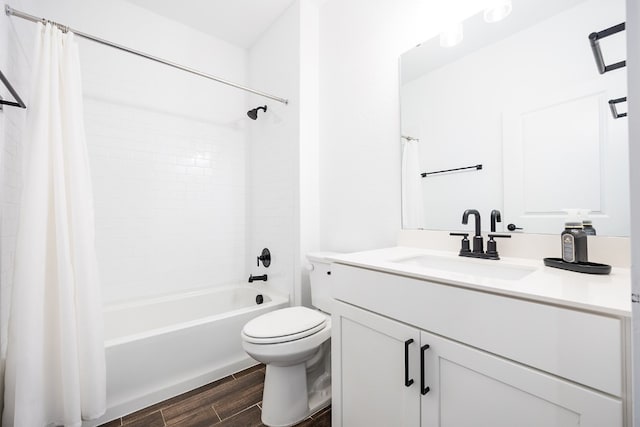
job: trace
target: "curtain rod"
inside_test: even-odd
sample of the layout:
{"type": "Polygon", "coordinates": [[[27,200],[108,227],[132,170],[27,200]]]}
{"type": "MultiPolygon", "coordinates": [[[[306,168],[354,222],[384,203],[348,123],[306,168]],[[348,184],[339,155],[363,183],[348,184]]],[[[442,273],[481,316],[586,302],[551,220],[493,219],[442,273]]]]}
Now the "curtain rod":
{"type": "Polygon", "coordinates": [[[64,32],[71,31],[77,36],[107,46],[111,47],[178,69],[230,86],[264,97],[280,102],[287,105],[289,100],[279,97],[260,91],[208,74],[202,72],[192,68],[188,67],[141,52],[94,36],[82,32],[65,25],[44,18],[40,18],[14,9],[8,5],[5,5],[5,13],[9,16],[15,16],[33,22],[49,23],[57,27],[64,32]]]}

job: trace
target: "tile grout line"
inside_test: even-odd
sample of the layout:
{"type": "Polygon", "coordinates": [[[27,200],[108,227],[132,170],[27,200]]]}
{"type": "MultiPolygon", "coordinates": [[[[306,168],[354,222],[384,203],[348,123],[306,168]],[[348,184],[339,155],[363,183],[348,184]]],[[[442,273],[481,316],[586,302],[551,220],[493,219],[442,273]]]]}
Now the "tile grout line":
{"type": "MultiPolygon", "coordinates": [[[[255,406],[258,406],[258,404],[256,403],[241,410],[227,417],[223,420],[222,418],[221,421],[221,422],[227,420],[248,410],[255,406]]],[[[221,418],[220,415],[219,418],[221,418]]],[[[215,409],[214,410],[215,412],[215,409]]],[[[217,415],[217,412],[216,413],[217,415]]]]}
{"type": "Polygon", "coordinates": [[[164,414],[163,413],[162,408],[158,411],[160,412],[163,423],[164,426],[166,427],[167,425],[164,414]]]}
{"type": "Polygon", "coordinates": [[[212,409],[218,418],[219,422],[223,421],[222,420],[222,419],[215,408],[215,405],[213,404],[211,405],[210,405],[212,409]]]}

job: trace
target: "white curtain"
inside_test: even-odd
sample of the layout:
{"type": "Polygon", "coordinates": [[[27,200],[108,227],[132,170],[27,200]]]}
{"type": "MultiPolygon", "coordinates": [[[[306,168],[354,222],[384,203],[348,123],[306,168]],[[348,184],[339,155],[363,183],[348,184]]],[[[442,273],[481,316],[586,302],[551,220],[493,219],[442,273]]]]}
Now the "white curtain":
{"type": "Polygon", "coordinates": [[[26,163],[18,230],[8,336],[3,421],[5,427],[37,427],[49,425],[80,426],[83,419],[97,418],[105,412],[105,363],[101,303],[94,240],[94,222],[93,201],[87,149],[84,134],[81,83],[77,46],[72,33],[64,34],[54,26],[38,24],[37,39],[33,65],[34,70],[24,143],[26,163]]]}
{"type": "Polygon", "coordinates": [[[425,227],[422,181],[419,159],[419,142],[415,140],[403,140],[402,161],[402,223],[403,229],[421,229],[425,227]]]}

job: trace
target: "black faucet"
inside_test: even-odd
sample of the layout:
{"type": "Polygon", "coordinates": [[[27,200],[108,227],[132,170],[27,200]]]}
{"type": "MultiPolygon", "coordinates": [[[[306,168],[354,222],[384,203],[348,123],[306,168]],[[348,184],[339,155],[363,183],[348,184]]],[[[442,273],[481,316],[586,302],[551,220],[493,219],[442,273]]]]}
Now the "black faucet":
{"type": "MultiPolygon", "coordinates": [[[[498,260],[499,256],[496,243],[495,238],[511,238],[511,235],[489,234],[489,240],[487,244],[487,251],[485,254],[483,247],[483,239],[481,233],[481,222],[480,213],[474,209],[468,209],[463,212],[462,224],[468,224],[468,216],[472,214],[475,218],[475,235],[473,239],[473,250],[469,250],[469,246],[468,233],[449,233],[453,236],[463,236],[461,243],[461,249],[459,253],[460,256],[478,258],[498,260]]],[[[491,230],[495,233],[496,221],[501,223],[501,213],[497,210],[491,211],[491,230]]]]}
{"type": "Polygon", "coordinates": [[[497,232],[496,231],[496,222],[501,222],[501,214],[499,210],[492,210],[491,213],[491,226],[490,231],[493,233],[497,232]]]}
{"type": "Polygon", "coordinates": [[[251,283],[255,281],[267,281],[267,274],[262,275],[258,276],[253,276],[251,273],[250,276],[248,280],[249,283],[251,283]]]}
{"type": "Polygon", "coordinates": [[[464,211],[462,218],[462,224],[468,224],[468,218],[471,213],[475,218],[475,235],[473,239],[472,252],[475,253],[484,253],[483,244],[483,239],[481,233],[481,219],[480,214],[477,210],[473,209],[468,209],[464,211]]]}

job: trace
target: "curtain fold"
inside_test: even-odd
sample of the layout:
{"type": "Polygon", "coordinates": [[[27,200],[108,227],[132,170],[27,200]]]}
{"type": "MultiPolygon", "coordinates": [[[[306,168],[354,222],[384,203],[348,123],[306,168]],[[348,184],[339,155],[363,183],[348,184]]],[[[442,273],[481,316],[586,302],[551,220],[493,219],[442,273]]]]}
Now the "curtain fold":
{"type": "Polygon", "coordinates": [[[422,181],[419,160],[419,145],[417,140],[403,140],[402,159],[401,169],[402,173],[402,227],[405,229],[421,229],[425,228],[425,224],[422,181]]]}
{"type": "Polygon", "coordinates": [[[3,426],[32,427],[51,425],[80,426],[83,419],[97,418],[105,412],[106,389],[102,310],[95,247],[95,234],[92,190],[84,128],[80,69],[76,42],[72,33],[64,33],[50,25],[38,24],[31,92],[25,135],[25,174],[18,229],[7,350],[3,426]]]}

